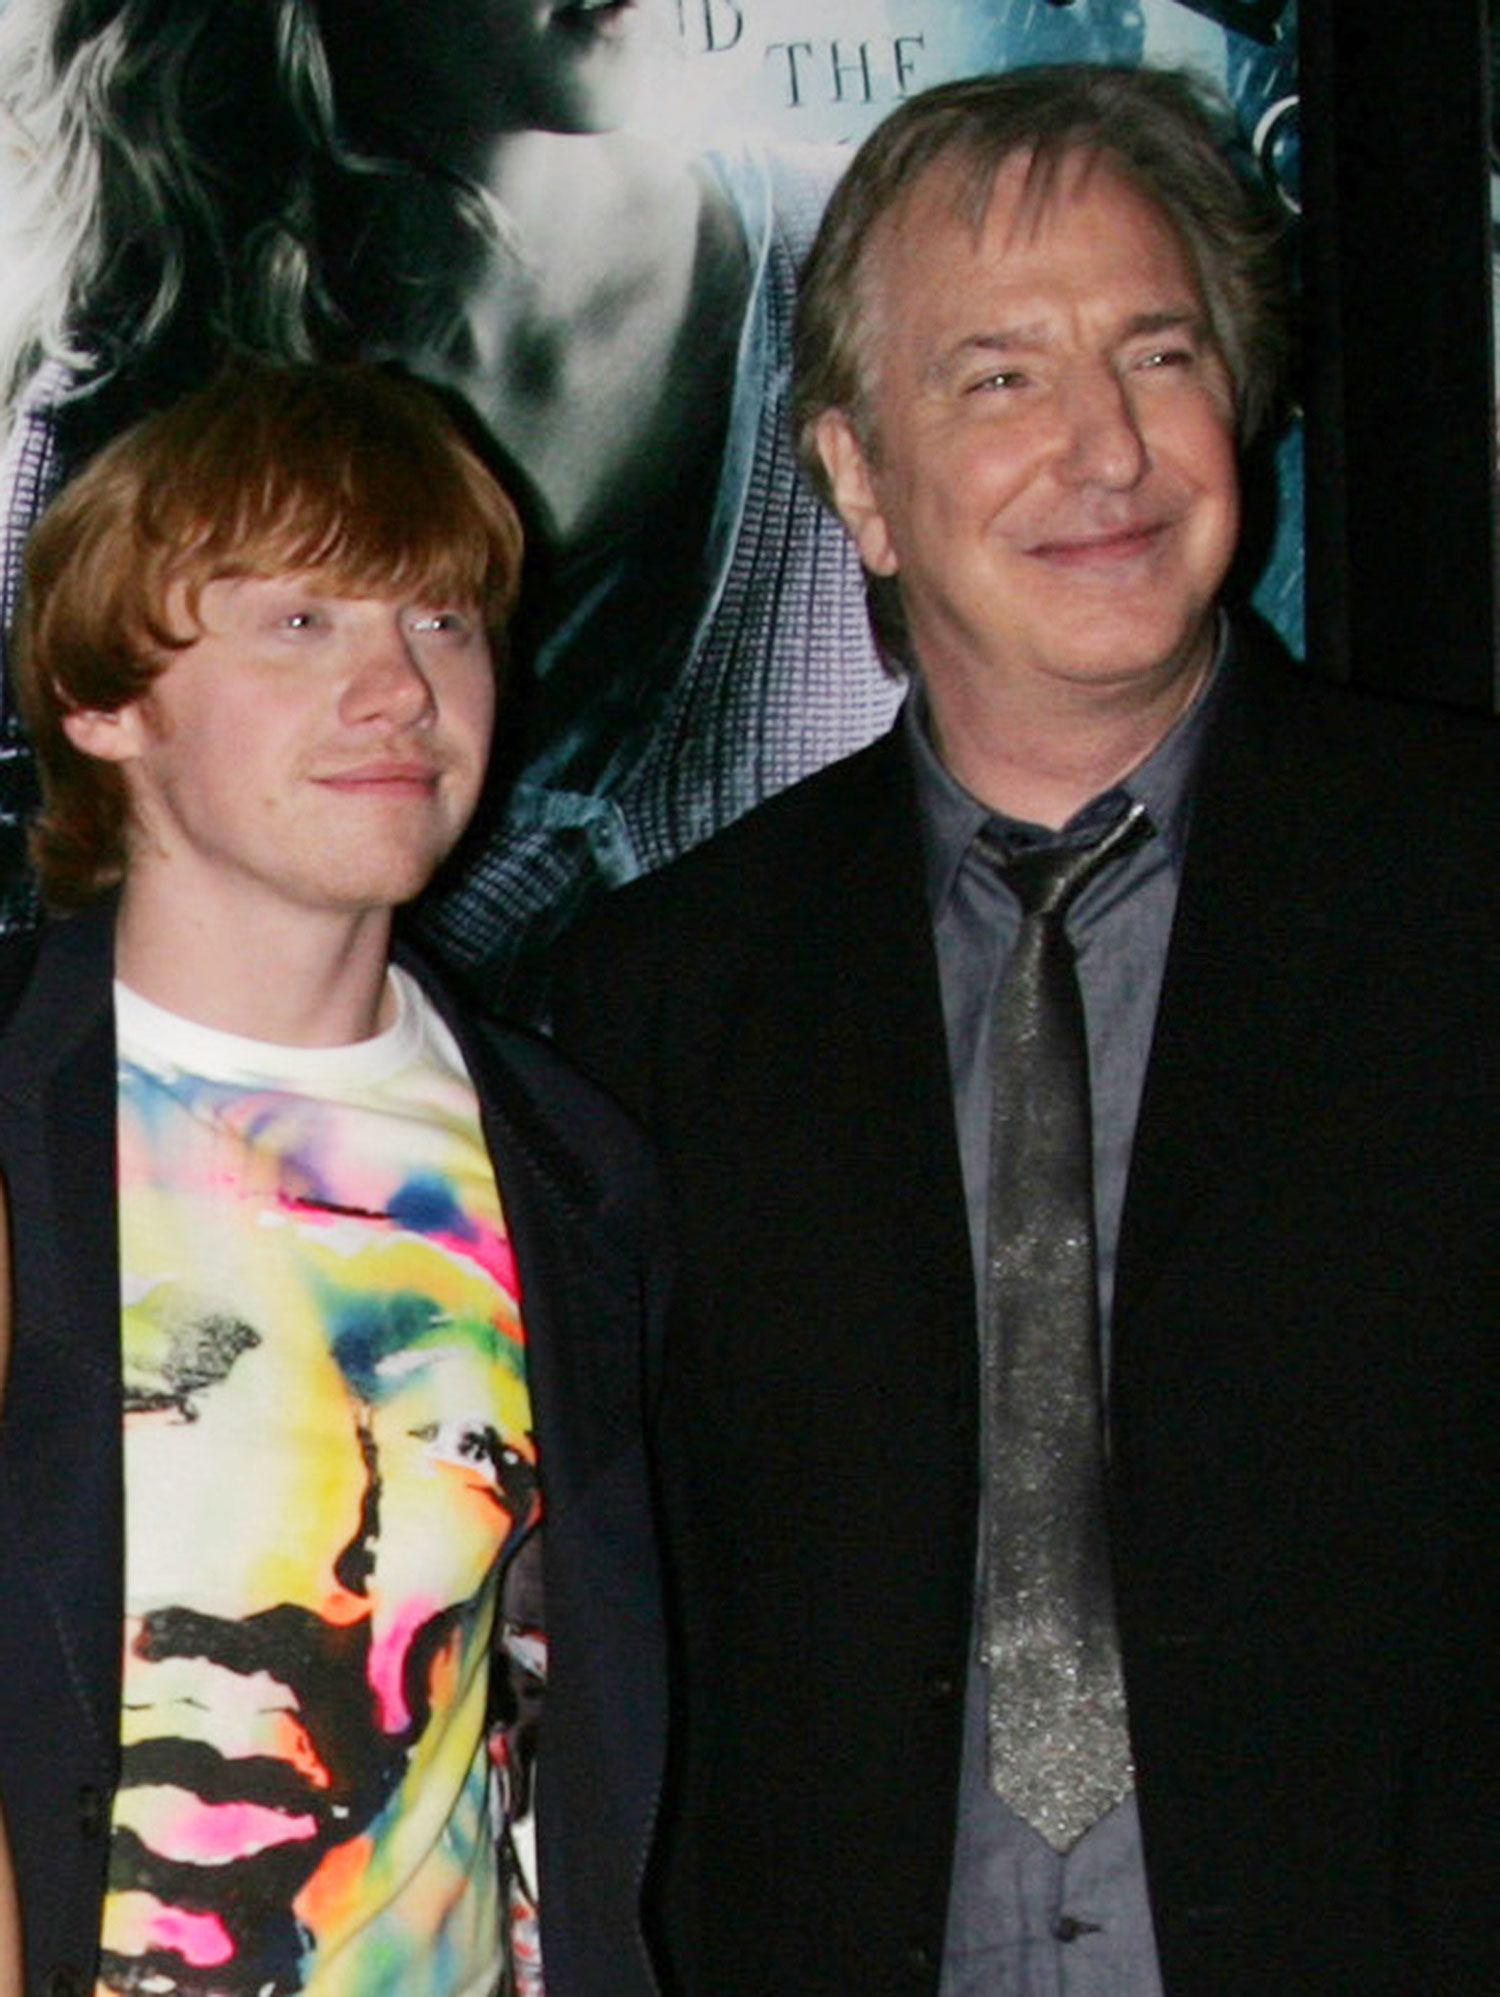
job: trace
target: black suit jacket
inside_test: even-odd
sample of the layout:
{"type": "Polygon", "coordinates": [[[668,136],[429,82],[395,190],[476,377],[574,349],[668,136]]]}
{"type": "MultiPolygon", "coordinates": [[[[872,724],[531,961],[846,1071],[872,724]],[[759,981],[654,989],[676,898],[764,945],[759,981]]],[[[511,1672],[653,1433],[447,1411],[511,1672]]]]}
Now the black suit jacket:
{"type": "MultiPolygon", "coordinates": [[[[1168,1997],[1500,1991],[1500,1799],[1495,1766],[1495,1356],[1500,1307],[1500,932],[1500,762],[1490,726],[1378,707],[1263,666],[1235,671],[1205,752],[1123,1216],[1114,1323],[1112,1535],[1150,1892],[1168,1997]]],[[[913,786],[895,736],[776,799],[698,853],[614,898],[579,935],[556,994],[560,1038],[648,1123],[664,1156],[678,1217],[682,1281],[666,1352],[664,1500],[685,1686],[656,1886],[666,1954],[691,1997],[935,1990],[950,1866],[974,1553],[978,1416],[972,1279],[913,786]]]]}
{"type": "MultiPolygon", "coordinates": [[[[31,1990],[54,1997],[92,1990],[114,1774],[118,1763],[122,1574],[121,1412],[111,908],[104,906],[51,929],[31,970],[28,943],[0,950],[0,984],[24,984],[0,1048],[0,1159],[10,1204],[17,1319],[0,1442],[0,1782],[19,1878],[31,1990]]],[[[538,1041],[453,1020],[475,1081],[518,1263],[526,1317],[530,1382],[544,1492],[549,1677],[537,1791],[541,1906],[548,1991],[562,1997],[646,1997],[656,1989],[640,1937],[639,1890],[663,1754],[665,1695],[659,1580],[645,1464],[646,1410],[664,1292],[659,1196],[635,1133],[617,1112],[538,1041]]]]}

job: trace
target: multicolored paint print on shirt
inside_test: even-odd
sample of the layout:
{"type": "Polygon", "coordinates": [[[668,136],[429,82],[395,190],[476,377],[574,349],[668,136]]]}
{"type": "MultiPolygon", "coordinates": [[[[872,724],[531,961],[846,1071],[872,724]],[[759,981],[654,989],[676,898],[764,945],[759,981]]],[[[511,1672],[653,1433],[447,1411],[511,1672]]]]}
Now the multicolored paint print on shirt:
{"type": "Polygon", "coordinates": [[[321,1997],[491,1993],[499,1984],[506,1892],[496,1862],[502,1767],[490,1748],[490,1660],[500,1566],[539,1518],[539,1498],[515,1269],[467,1078],[413,1052],[396,1034],[387,1073],[365,1048],[334,1051],[291,1087],[191,1074],[122,1038],[120,1136],[127,1538],[122,1780],[115,1803],[99,1989],[232,1997],[306,1991],[321,1997]]]}

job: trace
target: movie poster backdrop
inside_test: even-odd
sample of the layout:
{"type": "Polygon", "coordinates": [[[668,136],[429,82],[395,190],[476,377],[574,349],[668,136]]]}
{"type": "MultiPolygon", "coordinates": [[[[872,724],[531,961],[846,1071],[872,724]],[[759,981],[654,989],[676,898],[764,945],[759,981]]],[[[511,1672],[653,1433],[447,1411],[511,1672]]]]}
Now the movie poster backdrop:
{"type": "MultiPolygon", "coordinates": [[[[785,416],[795,272],[850,147],[905,96],[951,77],[1059,59],[1190,64],[1223,88],[1293,227],[1298,207],[1296,0],[559,0],[152,0],[0,0],[0,68],[9,114],[0,135],[0,356],[9,386],[1,490],[0,630],[10,628],[26,531],[52,492],[114,429],[209,371],[229,341],[284,354],[360,351],[395,358],[460,394],[484,422],[527,512],[536,560],[520,629],[509,723],[480,823],[413,919],[428,946],[487,1003],[527,1004],[539,955],[590,894],[658,865],[889,724],[902,690],[875,652],[853,551],[798,476],[785,416]]],[[[1300,430],[1280,442],[1254,601],[1295,652],[1303,638],[1300,430]]],[[[36,919],[22,831],[35,783],[9,698],[0,711],[0,922],[13,927],[36,919]]]]}

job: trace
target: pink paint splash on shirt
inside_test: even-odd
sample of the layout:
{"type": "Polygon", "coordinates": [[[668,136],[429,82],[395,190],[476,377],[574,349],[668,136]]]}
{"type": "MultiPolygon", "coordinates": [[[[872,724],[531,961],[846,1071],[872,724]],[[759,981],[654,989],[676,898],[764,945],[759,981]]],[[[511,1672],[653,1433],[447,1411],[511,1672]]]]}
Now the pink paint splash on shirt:
{"type": "Polygon", "coordinates": [[[405,1668],[415,1636],[440,1610],[436,1600],[407,1600],[391,1628],[371,1645],[367,1665],[367,1677],[379,1703],[381,1730],[387,1734],[398,1735],[408,1726],[411,1716],[404,1689],[405,1668]]]}

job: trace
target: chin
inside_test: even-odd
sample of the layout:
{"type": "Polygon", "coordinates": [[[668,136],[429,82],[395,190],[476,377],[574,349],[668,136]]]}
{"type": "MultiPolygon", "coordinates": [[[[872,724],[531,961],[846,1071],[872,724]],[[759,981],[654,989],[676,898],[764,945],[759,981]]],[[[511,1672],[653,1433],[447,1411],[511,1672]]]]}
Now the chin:
{"type": "Polygon", "coordinates": [[[628,120],[637,103],[638,93],[633,86],[613,90],[606,88],[579,96],[555,107],[551,115],[538,121],[538,128],[559,137],[602,138],[617,134],[628,120]]]}
{"type": "Polygon", "coordinates": [[[622,31],[613,39],[596,38],[589,47],[574,50],[571,61],[559,64],[554,84],[540,110],[538,125],[561,135],[602,136],[618,131],[639,106],[642,92],[641,60],[638,18],[622,22],[622,31]]]}
{"type": "Polygon", "coordinates": [[[1181,674],[1198,668],[1211,653],[1214,621],[1212,613],[1184,627],[1180,622],[1164,628],[1118,616],[1101,619],[1097,628],[1079,632],[1069,661],[1059,660],[1062,675],[1084,682],[1129,684],[1151,682],[1169,683],[1181,674]]]}
{"type": "Polygon", "coordinates": [[[417,897],[426,887],[437,870],[438,861],[382,868],[353,867],[336,874],[325,874],[320,880],[309,884],[307,899],[311,905],[357,915],[392,911],[417,897]]]}

